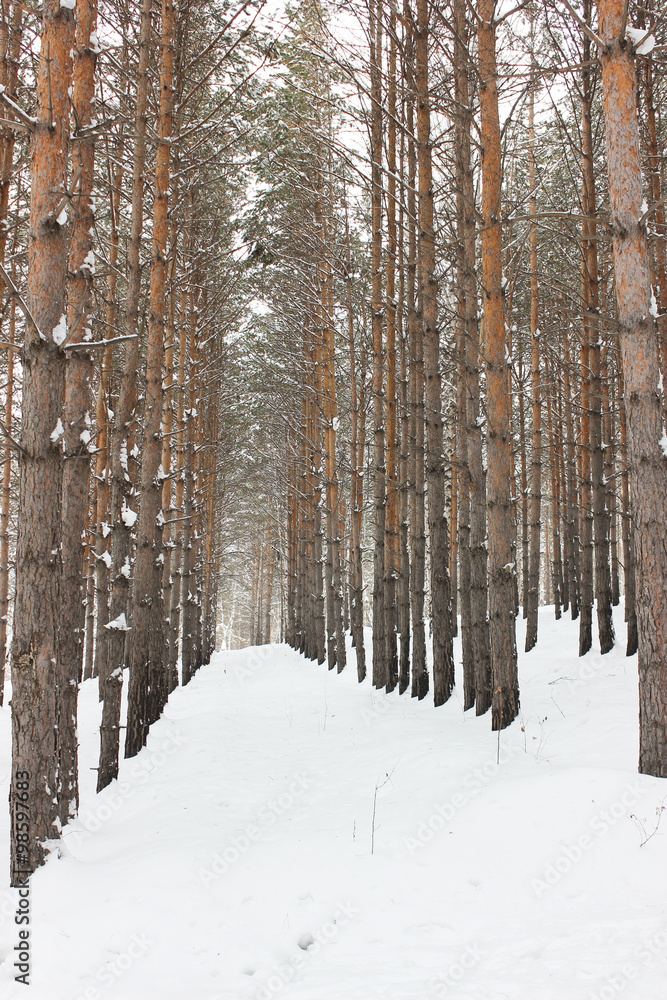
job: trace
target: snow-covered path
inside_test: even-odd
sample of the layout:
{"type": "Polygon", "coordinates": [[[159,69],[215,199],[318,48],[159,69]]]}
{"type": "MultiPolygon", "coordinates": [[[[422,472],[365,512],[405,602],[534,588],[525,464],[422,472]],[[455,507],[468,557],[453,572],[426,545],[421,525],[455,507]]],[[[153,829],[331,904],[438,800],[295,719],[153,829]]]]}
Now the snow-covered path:
{"type": "MultiPolygon", "coordinates": [[[[32,996],[41,1000],[269,1000],[342,1000],[454,998],[533,1000],[664,1000],[667,986],[667,816],[644,847],[642,832],[656,828],[656,808],[667,802],[667,782],[636,775],[636,659],[625,659],[621,643],[609,656],[576,657],[576,624],[553,622],[553,609],[542,609],[538,649],[520,658],[522,718],[497,740],[486,719],[463,714],[458,693],[441,709],[355,683],[354,665],[338,676],[278,646],[218,654],[185,689],[176,691],[141,756],[122,764],[121,779],[100,796],[94,794],[99,709],[94,682],[83,685],[80,713],[82,796],[81,816],[65,830],[64,847],[32,880],[32,996]]],[[[0,995],[6,999],[27,995],[14,981],[15,893],[6,889],[8,832],[3,822],[0,846],[0,995]]],[[[0,774],[6,795],[9,769],[9,712],[0,711],[0,774]]]]}

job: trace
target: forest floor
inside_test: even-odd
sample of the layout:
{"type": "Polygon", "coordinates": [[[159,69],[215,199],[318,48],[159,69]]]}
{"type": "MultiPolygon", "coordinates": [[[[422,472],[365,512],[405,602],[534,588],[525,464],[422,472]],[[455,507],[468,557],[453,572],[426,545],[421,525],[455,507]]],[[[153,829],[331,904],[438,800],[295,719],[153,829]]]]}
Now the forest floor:
{"type": "MultiPolygon", "coordinates": [[[[460,686],[442,709],[356,683],[354,657],[341,676],[305,660],[283,645],[220,653],[185,688],[176,690],[140,756],[122,763],[120,780],[95,796],[100,711],[95,681],[83,684],[80,700],[81,811],[31,885],[31,990],[14,981],[16,891],[7,889],[8,831],[5,821],[0,832],[0,996],[58,1000],[343,1000],[455,998],[469,1000],[665,1000],[667,974],[667,816],[656,812],[667,803],[667,781],[637,775],[637,658],[625,658],[622,612],[616,616],[619,642],[610,655],[577,657],[577,625],[541,609],[539,646],[520,658],[522,717],[498,737],[490,732],[490,718],[462,712],[460,686]]],[[[0,710],[0,799],[7,801],[10,740],[9,709],[0,710]]]]}

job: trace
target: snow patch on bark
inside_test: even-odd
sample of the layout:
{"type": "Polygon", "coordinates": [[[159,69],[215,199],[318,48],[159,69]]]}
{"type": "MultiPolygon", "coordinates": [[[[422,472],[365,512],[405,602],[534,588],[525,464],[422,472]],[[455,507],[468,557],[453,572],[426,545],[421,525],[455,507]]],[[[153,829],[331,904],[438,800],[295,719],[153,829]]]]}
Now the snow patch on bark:
{"type": "Polygon", "coordinates": [[[653,50],[656,44],[656,38],[651,34],[647,34],[645,29],[626,27],[626,37],[630,40],[638,55],[649,55],[653,50]]]}
{"type": "Polygon", "coordinates": [[[114,630],[127,632],[127,631],[131,630],[127,623],[125,614],[123,611],[118,617],[104,626],[107,630],[114,630]]]}
{"type": "Polygon", "coordinates": [[[64,342],[67,336],[66,318],[65,314],[62,314],[58,323],[52,332],[52,336],[55,343],[59,346],[64,342]]]}
{"type": "Polygon", "coordinates": [[[55,444],[64,434],[64,430],[61,419],[59,417],[53,431],[51,433],[50,438],[51,442],[55,444]]]}
{"type": "Polygon", "coordinates": [[[133,527],[136,522],[138,515],[135,511],[128,507],[124,499],[121,511],[121,518],[124,524],[129,528],[133,527]]]}

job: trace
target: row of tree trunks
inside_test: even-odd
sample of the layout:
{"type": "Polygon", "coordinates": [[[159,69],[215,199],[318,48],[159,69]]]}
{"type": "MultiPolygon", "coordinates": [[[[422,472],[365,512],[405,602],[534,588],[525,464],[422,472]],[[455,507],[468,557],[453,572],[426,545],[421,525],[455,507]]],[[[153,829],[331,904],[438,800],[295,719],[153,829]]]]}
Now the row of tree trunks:
{"type": "Polygon", "coordinates": [[[112,560],[107,658],[108,668],[102,677],[104,702],[100,732],[101,747],[98,775],[98,792],[118,775],[121,699],[126,639],[128,630],[132,543],[131,530],[137,518],[130,474],[130,457],[136,432],[137,385],[136,374],[140,367],[139,332],[139,309],[141,289],[140,251],[143,228],[144,174],[145,166],[152,0],[142,0],[135,108],[135,130],[133,160],[130,233],[127,264],[128,278],[125,306],[124,333],[130,338],[126,344],[112,439],[111,475],[112,479],[112,560]]]}

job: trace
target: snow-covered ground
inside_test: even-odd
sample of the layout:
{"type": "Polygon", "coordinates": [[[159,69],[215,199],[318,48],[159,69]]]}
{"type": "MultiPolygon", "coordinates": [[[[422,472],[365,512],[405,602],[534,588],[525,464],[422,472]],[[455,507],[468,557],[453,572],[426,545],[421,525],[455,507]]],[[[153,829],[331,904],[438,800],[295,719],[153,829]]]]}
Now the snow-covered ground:
{"type": "MultiPolygon", "coordinates": [[[[457,998],[476,1000],[663,1000],[667,994],[667,816],[655,813],[667,800],[667,781],[637,775],[637,659],[625,659],[623,639],[611,654],[577,658],[576,623],[553,621],[553,609],[541,610],[539,646],[520,658],[522,717],[499,738],[490,732],[490,719],[462,713],[459,689],[443,709],[356,684],[354,662],[339,676],[278,646],[223,653],[174,694],[141,755],[122,764],[120,780],[99,796],[94,794],[99,712],[95,682],[84,684],[80,703],[81,815],[65,831],[62,849],[32,879],[32,985],[28,994],[14,979],[16,892],[7,889],[8,831],[4,821],[0,835],[0,990],[3,1000],[28,995],[43,1000],[341,1000],[457,998]]],[[[0,709],[0,797],[6,801],[9,769],[9,711],[0,709]]]]}

